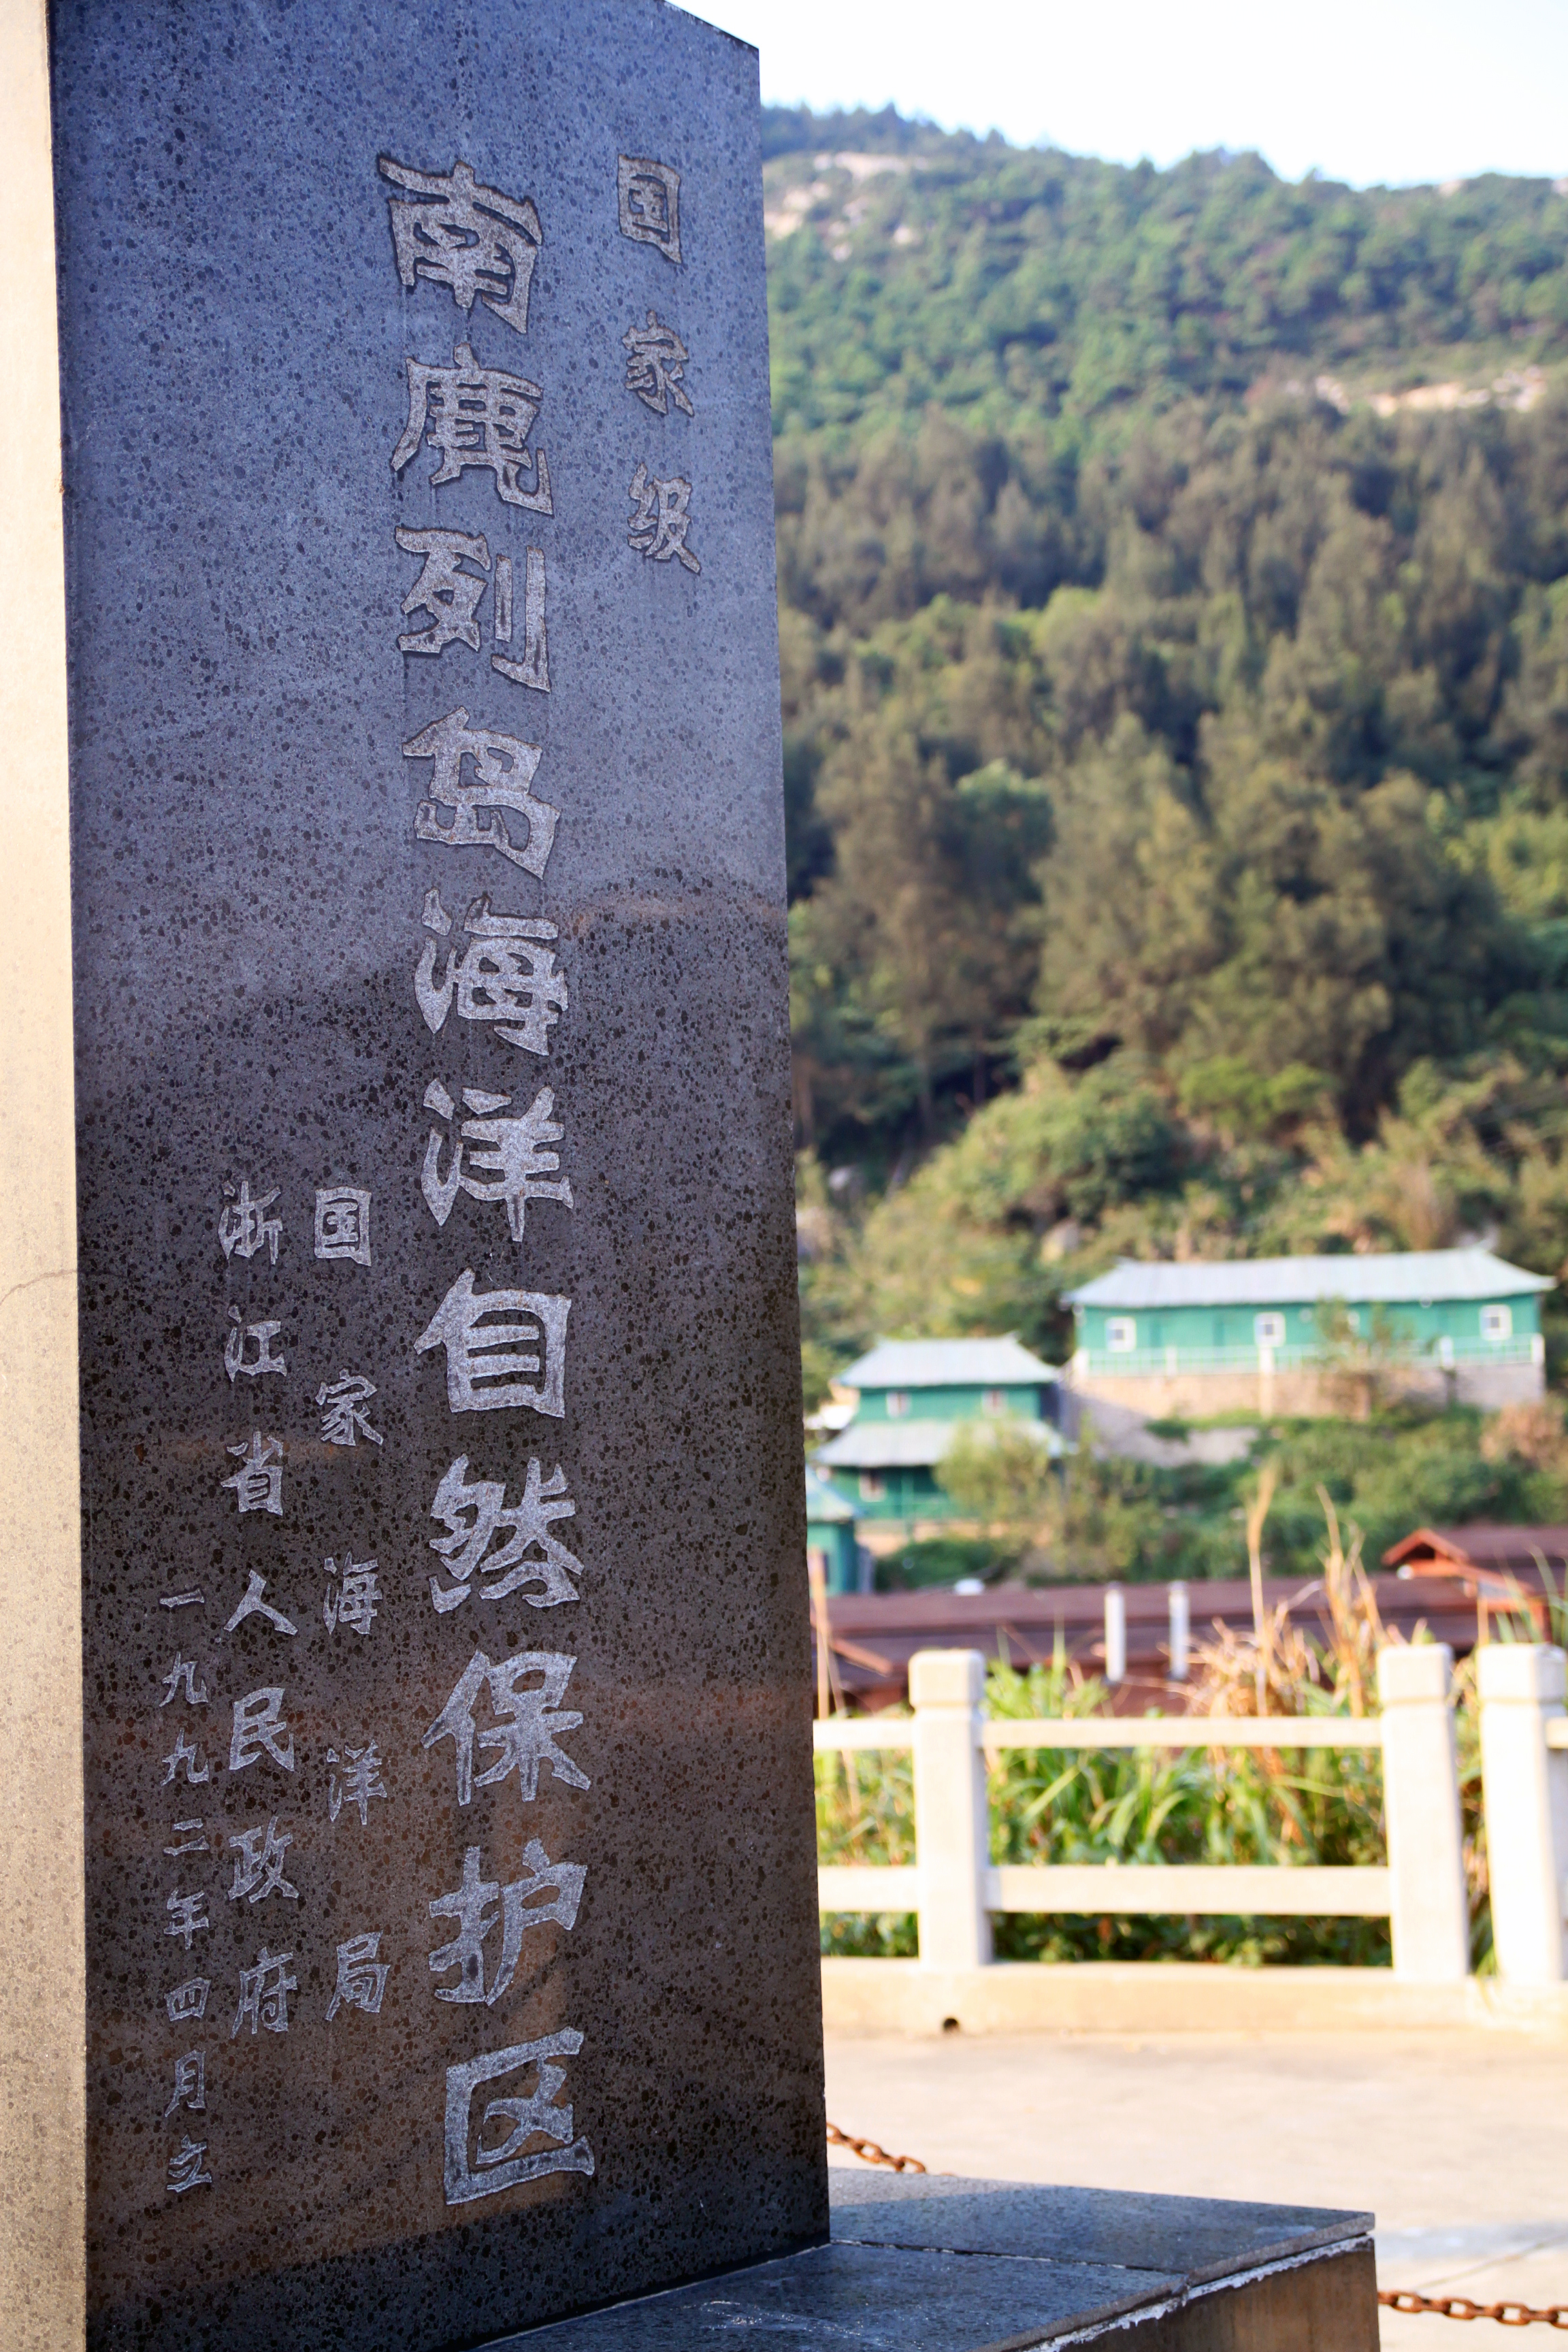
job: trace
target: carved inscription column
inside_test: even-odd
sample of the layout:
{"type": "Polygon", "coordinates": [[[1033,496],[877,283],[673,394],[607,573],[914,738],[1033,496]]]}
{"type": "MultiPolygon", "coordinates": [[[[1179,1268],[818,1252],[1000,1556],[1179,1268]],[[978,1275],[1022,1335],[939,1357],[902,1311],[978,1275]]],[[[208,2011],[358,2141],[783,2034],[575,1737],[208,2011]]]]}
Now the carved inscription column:
{"type": "Polygon", "coordinates": [[[420,567],[400,605],[395,649],[407,660],[445,659],[464,698],[403,744],[420,781],[410,820],[416,839],[445,853],[411,919],[407,958],[414,993],[430,1037],[418,1189],[449,1267],[411,1345],[443,1387],[454,1448],[431,1499],[433,1570],[416,1601],[450,1692],[422,1739],[449,1768],[444,1810],[463,1822],[461,1877],[421,1890],[430,1927],[428,1998],[464,2009],[463,2055],[447,2067],[441,2129],[445,2200],[466,2205],[551,2173],[593,2174],[595,2160],[563,2089],[584,2036],[579,2025],[503,2040],[542,1928],[574,1928],[587,1871],[531,1833],[541,1776],[585,1791],[591,1780],[560,1740],[584,1720],[565,1701],[576,1657],[565,1647],[500,1651],[513,1594],[539,1612],[577,1602],[582,1563],[553,1528],[576,1513],[565,1465],[531,1449],[521,1485],[507,1483],[521,1444],[542,1446],[565,1412],[571,1297],[534,1286],[527,1272],[538,1220],[573,1211],[568,1109],[542,1078],[555,1024],[572,1016],[569,986],[545,909],[547,873],[562,811],[534,787],[544,751],[514,732],[527,693],[549,694],[548,546],[527,542],[555,513],[550,463],[534,432],[548,394],[516,366],[544,230],[537,200],[481,185],[465,160],[437,174],[382,155],[395,265],[405,289],[464,313],[450,370],[407,356],[408,421],[390,457],[399,479],[425,446],[440,457],[426,483],[433,526],[395,528],[395,544],[420,567]],[[495,505],[484,531],[458,527],[443,497],[469,498],[467,476],[488,477],[495,505]],[[493,1250],[499,1221],[516,1273],[500,1286],[480,1286],[474,1263],[478,1235],[493,1250]]]}

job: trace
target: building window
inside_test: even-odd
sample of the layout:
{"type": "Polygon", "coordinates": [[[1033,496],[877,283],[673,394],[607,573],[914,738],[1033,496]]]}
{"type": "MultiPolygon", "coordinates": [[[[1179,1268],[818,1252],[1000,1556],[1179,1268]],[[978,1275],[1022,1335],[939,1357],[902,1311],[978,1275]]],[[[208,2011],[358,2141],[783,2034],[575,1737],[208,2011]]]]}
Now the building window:
{"type": "Polygon", "coordinates": [[[879,1501],[885,1497],[886,1490],[885,1480],[881,1475],[873,1471],[863,1470],[859,1475],[858,1486],[861,1500],[870,1502],[879,1501]]]}
{"type": "Polygon", "coordinates": [[[1106,1324],[1106,1345],[1109,1351],[1114,1353],[1128,1353],[1135,1350],[1137,1340],[1135,1319],[1131,1318],[1109,1318],[1106,1324]]]}
{"type": "Polygon", "coordinates": [[[1265,1312],[1256,1316],[1254,1319],[1255,1341],[1259,1348],[1277,1348],[1284,1346],[1286,1339],[1286,1319],[1283,1312],[1265,1312]]]}
{"type": "Polygon", "coordinates": [[[889,1391],[886,1397],[886,1408],[889,1418],[900,1418],[909,1416],[911,1401],[910,1391],[889,1391]]]}
{"type": "Polygon", "coordinates": [[[1008,1409],[1007,1392],[998,1388],[990,1388],[982,1392],[981,1403],[983,1412],[992,1414],[1004,1414],[1008,1409]]]}
{"type": "Polygon", "coordinates": [[[1507,1304],[1483,1306],[1480,1311],[1480,1327],[1482,1339],[1494,1343],[1507,1340],[1512,1334],[1511,1308],[1507,1304]]]}

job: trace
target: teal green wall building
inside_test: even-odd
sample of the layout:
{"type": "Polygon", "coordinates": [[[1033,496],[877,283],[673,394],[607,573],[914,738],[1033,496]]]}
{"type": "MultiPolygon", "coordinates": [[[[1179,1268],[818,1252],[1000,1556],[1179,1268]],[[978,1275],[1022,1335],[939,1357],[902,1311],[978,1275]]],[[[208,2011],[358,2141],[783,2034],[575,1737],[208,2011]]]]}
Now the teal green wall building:
{"type": "Polygon", "coordinates": [[[812,1462],[859,1518],[861,1539],[884,1549],[923,1527],[936,1530],[963,1516],[937,1483],[935,1471],[961,1423],[1022,1423],[1055,1454],[1061,1450],[1057,1407],[1058,1373],[1008,1335],[1001,1338],[883,1341],[841,1375],[841,1385],[856,1392],[856,1411],[848,1424],[815,1452],[812,1462]]]}
{"type": "Polygon", "coordinates": [[[805,1473],[806,1495],[807,1549],[819,1551],[824,1558],[826,1591],[831,1594],[851,1594],[860,1590],[857,1512],[853,1505],[836,1489],[828,1474],[809,1462],[805,1473]]]}
{"type": "Polygon", "coordinates": [[[1344,1311],[1353,1332],[1370,1339],[1379,1329],[1393,1340],[1400,1377],[1411,1385],[1491,1408],[1541,1394],[1544,1383],[1540,1299],[1553,1282],[1510,1265],[1482,1247],[1432,1252],[1370,1254],[1178,1264],[1126,1261],[1068,1296],[1077,1326],[1071,1380],[1075,1391],[1159,1411],[1223,1411],[1236,1405],[1284,1411],[1321,1411],[1328,1356],[1326,1307],[1344,1311]]]}

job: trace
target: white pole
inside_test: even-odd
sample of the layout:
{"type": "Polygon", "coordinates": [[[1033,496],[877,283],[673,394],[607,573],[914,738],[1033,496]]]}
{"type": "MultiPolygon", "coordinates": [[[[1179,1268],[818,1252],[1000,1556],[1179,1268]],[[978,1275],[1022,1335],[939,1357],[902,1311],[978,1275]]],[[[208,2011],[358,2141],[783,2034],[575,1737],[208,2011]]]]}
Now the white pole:
{"type": "Polygon", "coordinates": [[[1127,1664],[1125,1594],[1121,1586],[1113,1584],[1107,1587],[1104,1601],[1104,1639],[1106,1680],[1116,1685],[1125,1680],[1127,1664]]]}
{"type": "Polygon", "coordinates": [[[984,1906],[985,1875],[989,1866],[989,1811],[986,1766],[982,1743],[984,1658],[979,1651],[929,1651],[916,1652],[910,1664],[910,1696],[915,1713],[914,1767],[917,1866],[920,1874],[919,1927],[920,1959],[923,1966],[953,1969],[986,1965],[992,1958],[991,1921],[984,1906]]]}
{"type": "Polygon", "coordinates": [[[1173,1681],[1184,1681],[1188,1675],[1190,1643],[1190,1602],[1187,1584],[1184,1581],[1174,1581],[1168,1586],[1169,1675],[1173,1681]]]}
{"type": "Polygon", "coordinates": [[[1468,1921],[1453,1717],[1449,1700],[1453,1652],[1442,1643],[1389,1645],[1378,1656],[1378,1684],[1383,1713],[1384,1798],[1391,1891],[1390,1906],[1394,1971],[1410,1981],[1438,1982],[1463,1979],[1468,1973],[1468,1921]]]}
{"type": "Polygon", "coordinates": [[[1494,1945],[1500,1975],[1506,1983],[1556,1983],[1564,1976],[1563,1871],[1568,1860],[1568,1789],[1563,1786],[1568,1757],[1548,1751],[1546,1722],[1564,1715],[1565,1665],[1563,1651],[1552,1646],[1488,1642],[1479,1655],[1483,1784],[1494,1945]]]}

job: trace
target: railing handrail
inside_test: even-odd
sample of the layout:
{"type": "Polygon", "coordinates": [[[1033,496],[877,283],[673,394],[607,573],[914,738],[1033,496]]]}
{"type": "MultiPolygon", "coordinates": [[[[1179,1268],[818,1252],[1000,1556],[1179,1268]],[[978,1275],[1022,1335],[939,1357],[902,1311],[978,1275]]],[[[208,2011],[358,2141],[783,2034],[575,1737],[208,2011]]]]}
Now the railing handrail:
{"type": "Polygon", "coordinates": [[[1142,1717],[1025,1719],[990,1718],[984,1723],[980,1742],[989,1754],[1006,1749],[1047,1749],[1230,1747],[1239,1748],[1381,1748],[1384,1740],[1380,1717],[1253,1717],[1147,1715],[1142,1717]]]}
{"type": "MultiPolygon", "coordinates": [[[[1125,1863],[1110,1860],[1094,1864],[989,1864],[984,1871],[984,1896],[988,1911],[1027,1915],[1227,1916],[1241,1914],[1278,1916],[1386,1916],[1392,1905],[1388,1867],[1376,1864],[1125,1863]]],[[[837,1864],[819,1865],[819,1908],[890,1914],[919,1910],[921,1888],[919,1864],[837,1864]]]]}
{"type": "Polygon", "coordinates": [[[1309,1916],[1387,1916],[1391,1911],[1391,1873],[1384,1864],[1130,1863],[1110,1860],[1092,1864],[993,1864],[986,1874],[986,1903],[992,1911],[1042,1915],[1168,1915],[1309,1916]]]}
{"type": "Polygon", "coordinates": [[[815,1753],[839,1751],[913,1748],[916,1727],[912,1717],[888,1717],[874,1716],[858,1717],[840,1716],[816,1720],[812,1726],[815,1753]]]}
{"type": "MultiPolygon", "coordinates": [[[[1142,1717],[1062,1718],[985,1718],[978,1742],[990,1757],[1007,1749],[1125,1749],[1174,1748],[1382,1749],[1384,1727],[1380,1717],[1252,1717],[1146,1715],[1142,1717]]],[[[915,1743],[915,1718],[838,1716],[816,1721],[813,1727],[815,1752],[911,1749],[915,1743]]],[[[1568,1720],[1564,1723],[1564,1744],[1568,1744],[1568,1720]]]]}

